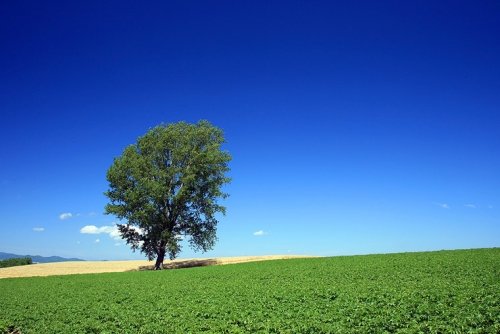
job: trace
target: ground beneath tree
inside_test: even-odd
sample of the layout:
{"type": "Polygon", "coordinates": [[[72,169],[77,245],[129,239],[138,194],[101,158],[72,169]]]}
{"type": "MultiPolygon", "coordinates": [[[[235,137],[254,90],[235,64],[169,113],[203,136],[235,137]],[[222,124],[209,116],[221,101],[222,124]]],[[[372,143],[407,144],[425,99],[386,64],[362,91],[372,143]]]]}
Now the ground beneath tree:
{"type": "MultiPolygon", "coordinates": [[[[95,273],[120,272],[150,269],[154,267],[154,261],[137,261],[85,261],[49,263],[37,264],[4,268],[0,268],[0,278],[24,277],[62,275],[95,273]]],[[[258,261],[297,258],[303,258],[309,256],[287,255],[272,255],[270,256],[253,256],[233,257],[194,259],[180,259],[172,261],[165,261],[164,265],[166,269],[179,268],[183,268],[212,265],[222,265],[258,261]]]]}

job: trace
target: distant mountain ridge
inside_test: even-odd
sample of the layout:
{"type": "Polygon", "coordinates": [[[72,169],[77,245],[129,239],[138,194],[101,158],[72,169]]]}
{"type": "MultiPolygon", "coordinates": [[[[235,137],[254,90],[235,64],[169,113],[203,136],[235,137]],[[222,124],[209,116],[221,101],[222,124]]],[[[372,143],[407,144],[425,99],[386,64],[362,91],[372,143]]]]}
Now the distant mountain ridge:
{"type": "Polygon", "coordinates": [[[34,263],[48,263],[55,262],[76,261],[84,261],[84,260],[76,258],[65,258],[57,256],[51,256],[47,257],[36,255],[22,255],[14,254],[10,253],[0,252],[0,260],[4,260],[12,258],[19,258],[30,257],[34,263]]]}

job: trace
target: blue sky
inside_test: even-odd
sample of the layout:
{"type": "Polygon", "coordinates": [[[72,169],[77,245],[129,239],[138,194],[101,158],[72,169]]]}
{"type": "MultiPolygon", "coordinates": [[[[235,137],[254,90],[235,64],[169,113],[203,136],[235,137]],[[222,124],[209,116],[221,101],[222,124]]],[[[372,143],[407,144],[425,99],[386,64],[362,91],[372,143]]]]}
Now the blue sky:
{"type": "Polygon", "coordinates": [[[2,155],[0,166],[0,251],[97,259],[143,258],[113,237],[114,217],[103,215],[107,185],[105,174],[113,159],[150,128],[161,123],[206,119],[225,130],[227,149],[232,155],[227,216],[220,219],[217,247],[205,254],[194,254],[186,245],[180,257],[285,254],[335,255],[500,246],[500,3],[496,1],[421,1],[414,3],[398,1],[277,1],[161,2],[148,4],[124,1],[72,3],[16,1],[0,4],[0,108],[2,155]]]}

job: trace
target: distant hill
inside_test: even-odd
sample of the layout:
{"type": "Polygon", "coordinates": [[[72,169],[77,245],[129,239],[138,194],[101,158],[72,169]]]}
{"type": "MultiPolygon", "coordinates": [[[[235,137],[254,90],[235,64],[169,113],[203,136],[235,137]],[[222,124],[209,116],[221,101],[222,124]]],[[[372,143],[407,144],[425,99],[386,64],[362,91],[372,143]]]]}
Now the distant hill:
{"type": "Polygon", "coordinates": [[[34,263],[46,263],[55,262],[76,261],[84,261],[84,260],[76,258],[65,258],[57,256],[51,256],[47,257],[36,255],[21,255],[9,253],[0,252],[0,260],[3,260],[13,258],[17,258],[30,257],[34,263]]]}

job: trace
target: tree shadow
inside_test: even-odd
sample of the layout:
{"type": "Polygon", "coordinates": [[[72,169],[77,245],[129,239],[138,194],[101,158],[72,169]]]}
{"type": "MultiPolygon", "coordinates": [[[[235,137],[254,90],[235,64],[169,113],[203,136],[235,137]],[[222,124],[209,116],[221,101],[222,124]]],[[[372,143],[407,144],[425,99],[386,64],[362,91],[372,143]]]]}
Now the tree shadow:
{"type": "MultiPolygon", "coordinates": [[[[164,269],[181,269],[186,268],[199,267],[215,265],[218,263],[216,259],[196,259],[194,260],[173,261],[167,262],[169,263],[164,263],[163,268],[164,269]]],[[[139,269],[140,271],[147,270],[154,270],[154,265],[149,265],[147,266],[140,266],[139,269]]]]}

